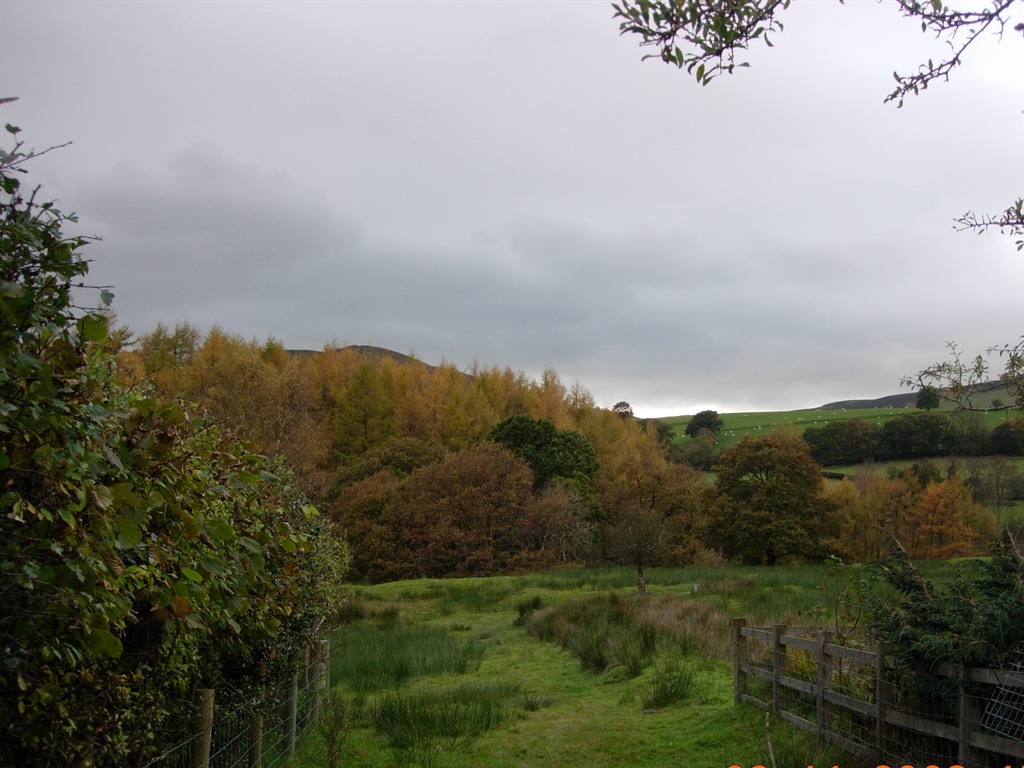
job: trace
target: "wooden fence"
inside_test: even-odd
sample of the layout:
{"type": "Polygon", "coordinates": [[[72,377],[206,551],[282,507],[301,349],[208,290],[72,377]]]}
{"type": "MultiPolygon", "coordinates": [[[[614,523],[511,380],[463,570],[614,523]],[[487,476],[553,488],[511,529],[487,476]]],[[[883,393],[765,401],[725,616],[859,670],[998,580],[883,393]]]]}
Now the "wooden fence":
{"type": "Polygon", "coordinates": [[[962,766],[966,768],[998,768],[1024,764],[1024,663],[998,670],[945,665],[911,681],[878,648],[848,640],[842,643],[836,632],[818,628],[748,627],[743,619],[734,619],[732,632],[735,701],[749,702],[772,711],[789,722],[875,764],[962,766]],[[922,694],[922,683],[933,690],[922,694]]]}
{"type": "Polygon", "coordinates": [[[258,664],[256,691],[251,700],[233,708],[218,709],[216,689],[197,689],[188,708],[189,733],[186,737],[146,764],[145,768],[272,768],[294,756],[298,735],[318,720],[329,692],[330,654],[328,640],[321,640],[307,647],[303,662],[291,677],[276,685],[269,684],[267,663],[258,664]]]}

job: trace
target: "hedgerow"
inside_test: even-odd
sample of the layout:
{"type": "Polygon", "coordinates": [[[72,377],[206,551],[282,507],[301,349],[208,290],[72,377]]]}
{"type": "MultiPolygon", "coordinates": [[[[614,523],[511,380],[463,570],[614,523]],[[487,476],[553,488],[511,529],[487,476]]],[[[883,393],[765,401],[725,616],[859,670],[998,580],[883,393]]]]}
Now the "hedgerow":
{"type": "Polygon", "coordinates": [[[241,677],[254,662],[266,657],[296,658],[298,644],[337,607],[347,552],[293,489],[284,465],[256,454],[185,403],[159,401],[142,389],[126,389],[117,383],[106,313],[74,306],[89,266],[80,253],[89,240],[62,232],[73,218],[24,189],[19,177],[34,153],[24,150],[17,127],[6,126],[14,148],[0,154],[0,516],[0,763],[23,766],[73,765],[89,760],[95,766],[137,764],[151,752],[191,687],[215,685],[223,675],[241,677]]]}

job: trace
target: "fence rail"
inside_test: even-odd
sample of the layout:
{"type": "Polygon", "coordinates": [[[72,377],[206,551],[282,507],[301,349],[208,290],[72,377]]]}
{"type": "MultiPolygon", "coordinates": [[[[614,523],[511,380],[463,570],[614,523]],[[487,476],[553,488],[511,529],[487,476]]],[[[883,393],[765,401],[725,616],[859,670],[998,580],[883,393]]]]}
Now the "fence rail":
{"type": "Polygon", "coordinates": [[[837,632],[818,628],[748,627],[743,619],[734,619],[732,632],[735,702],[751,702],[848,751],[877,762],[871,763],[958,765],[968,768],[990,768],[1024,762],[1024,650],[1007,669],[971,668],[965,665],[944,665],[912,680],[895,668],[880,649],[848,640],[841,644],[837,632]]]}
{"type": "Polygon", "coordinates": [[[268,684],[270,670],[265,662],[258,664],[255,691],[247,700],[232,708],[218,708],[216,689],[197,689],[188,709],[189,735],[146,764],[143,768],[274,768],[294,756],[298,736],[318,719],[329,690],[329,648],[327,639],[309,645],[299,667],[291,677],[278,684],[268,684]]]}

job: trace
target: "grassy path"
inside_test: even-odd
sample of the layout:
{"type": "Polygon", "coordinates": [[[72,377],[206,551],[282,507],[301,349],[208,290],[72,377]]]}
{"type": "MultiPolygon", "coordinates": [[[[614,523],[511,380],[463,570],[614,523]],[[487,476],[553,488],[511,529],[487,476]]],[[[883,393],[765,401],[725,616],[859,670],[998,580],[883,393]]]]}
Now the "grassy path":
{"type": "MultiPolygon", "coordinates": [[[[695,675],[689,697],[656,711],[644,712],[641,695],[657,674],[658,660],[666,653],[659,645],[658,657],[638,676],[630,680],[620,665],[599,673],[582,671],[579,660],[555,643],[537,639],[516,624],[519,606],[528,598],[539,597],[545,607],[613,592],[634,601],[630,572],[604,569],[585,585],[547,576],[396,583],[355,589],[356,599],[365,612],[364,622],[385,615],[397,626],[436,630],[475,650],[475,660],[466,671],[413,677],[400,687],[402,695],[456,688],[468,682],[516,685],[533,705],[518,717],[467,742],[435,746],[426,752],[394,749],[369,720],[374,694],[370,695],[348,739],[342,765],[372,768],[400,765],[445,768],[610,768],[614,766],[711,768],[768,765],[764,713],[751,707],[733,705],[731,664],[722,658],[721,642],[710,658],[707,648],[689,651],[681,660],[695,675]]],[[[741,602],[774,606],[774,610],[797,617],[821,598],[814,591],[825,571],[811,568],[784,574],[778,568],[759,577],[755,572],[707,574],[699,572],[654,575],[654,600],[698,596],[702,599],[723,602],[720,612],[743,613],[741,602]],[[788,596],[781,604],[776,593],[788,596]]],[[[817,756],[812,741],[772,721],[773,744],[780,767],[819,765],[832,756],[817,756]]],[[[307,739],[301,755],[289,768],[329,768],[318,738],[307,739]]],[[[338,688],[355,700],[342,671],[338,688]]],[[[846,761],[843,768],[857,768],[846,761]]]]}

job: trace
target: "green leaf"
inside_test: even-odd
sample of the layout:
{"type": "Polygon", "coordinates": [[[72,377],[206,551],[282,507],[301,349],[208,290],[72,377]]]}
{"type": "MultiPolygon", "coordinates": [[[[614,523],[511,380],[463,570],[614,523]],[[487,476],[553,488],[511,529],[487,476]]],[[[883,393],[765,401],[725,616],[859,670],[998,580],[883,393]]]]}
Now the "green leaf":
{"type": "Polygon", "coordinates": [[[77,521],[73,512],[65,507],[61,507],[59,510],[59,515],[71,529],[75,529],[77,526],[77,521]]]}
{"type": "Polygon", "coordinates": [[[106,319],[99,315],[93,314],[84,316],[80,321],[80,328],[82,336],[87,342],[96,343],[104,341],[107,337],[107,323],[106,319]]]}
{"type": "Polygon", "coordinates": [[[123,651],[123,647],[121,641],[107,629],[100,628],[92,630],[88,636],[87,643],[90,650],[95,655],[102,658],[115,658],[120,657],[123,651]]]}
{"type": "Polygon", "coordinates": [[[207,520],[206,529],[211,538],[221,541],[227,541],[233,538],[235,533],[234,529],[230,524],[225,521],[217,519],[207,520]]]}
{"type": "Polygon", "coordinates": [[[118,532],[129,546],[138,546],[142,540],[142,533],[136,522],[130,518],[126,517],[120,517],[117,521],[118,532]]]}
{"type": "Polygon", "coordinates": [[[101,302],[105,306],[110,306],[114,298],[114,294],[110,291],[106,289],[102,289],[100,293],[101,302]]]}
{"type": "Polygon", "coordinates": [[[114,502],[118,508],[126,508],[137,509],[142,507],[143,503],[142,499],[134,493],[131,485],[127,483],[121,483],[114,486],[110,489],[112,496],[114,502]]]}
{"type": "Polygon", "coordinates": [[[202,583],[203,579],[202,575],[196,571],[192,569],[184,566],[181,570],[182,574],[188,579],[194,583],[202,583]]]}
{"type": "Polygon", "coordinates": [[[202,560],[202,567],[207,573],[215,575],[223,575],[226,571],[225,565],[220,559],[209,557],[202,560]]]}

